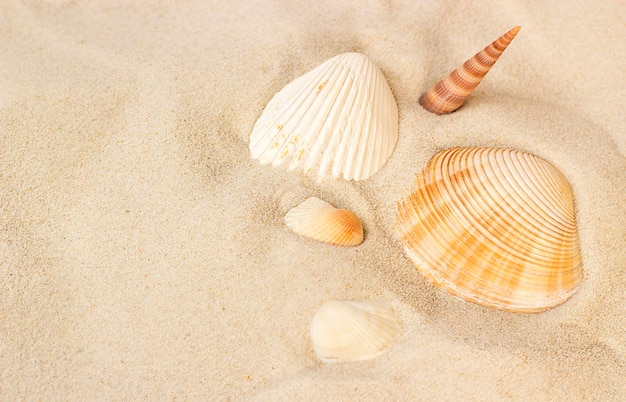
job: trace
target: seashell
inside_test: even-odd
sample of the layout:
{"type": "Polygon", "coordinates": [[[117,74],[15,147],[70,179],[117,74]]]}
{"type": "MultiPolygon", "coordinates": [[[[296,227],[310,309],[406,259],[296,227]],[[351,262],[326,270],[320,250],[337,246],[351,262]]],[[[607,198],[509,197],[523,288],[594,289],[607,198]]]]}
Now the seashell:
{"type": "Polygon", "coordinates": [[[351,211],[337,208],[325,201],[315,197],[311,197],[289,211],[285,217],[285,222],[288,228],[300,235],[316,240],[336,245],[347,246],[355,246],[361,244],[363,240],[363,230],[361,222],[357,216],[351,211]]]}
{"type": "Polygon", "coordinates": [[[401,324],[390,307],[382,303],[363,301],[328,301],[321,306],[314,315],[311,326],[311,339],[315,353],[319,359],[326,362],[357,361],[371,359],[381,354],[394,343],[401,330],[401,324]]]}
{"type": "Polygon", "coordinates": [[[254,127],[250,137],[249,147],[252,157],[264,164],[270,163],[274,166],[285,166],[292,170],[300,167],[306,174],[315,169],[320,179],[330,170],[335,178],[360,180],[369,178],[383,166],[393,151],[398,137],[398,112],[396,102],[383,74],[369,58],[360,53],[345,53],[334,57],[288,84],[270,100],[254,127]]]}
{"type": "Polygon", "coordinates": [[[516,26],[478,53],[468,60],[461,66],[452,72],[428,91],[421,96],[419,102],[426,110],[439,115],[449,113],[455,111],[462,105],[472,92],[479,84],[522,27],[516,26]]]}
{"type": "Polygon", "coordinates": [[[468,301],[499,309],[518,312],[540,312],[565,302],[575,293],[583,277],[572,192],[567,180],[557,169],[542,159],[527,153],[512,150],[492,148],[455,148],[440,152],[431,159],[416,182],[417,189],[407,198],[399,203],[396,228],[407,254],[423,275],[444,291],[468,301]]]}

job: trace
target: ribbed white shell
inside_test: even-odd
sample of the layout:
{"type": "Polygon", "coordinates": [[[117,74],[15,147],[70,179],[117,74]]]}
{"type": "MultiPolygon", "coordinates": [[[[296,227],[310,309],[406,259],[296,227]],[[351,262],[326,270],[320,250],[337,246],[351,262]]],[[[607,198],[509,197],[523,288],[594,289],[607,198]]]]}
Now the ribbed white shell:
{"type": "Polygon", "coordinates": [[[328,301],[318,309],[313,319],[311,327],[311,338],[314,350],[318,358],[325,362],[355,361],[371,359],[381,354],[394,343],[401,330],[401,323],[390,307],[382,303],[366,301],[328,301]]]}
{"type": "Polygon", "coordinates": [[[291,170],[299,168],[307,173],[315,169],[321,178],[330,170],[335,178],[360,180],[369,178],[383,166],[393,151],[398,137],[398,112],[396,102],[385,78],[376,65],[362,53],[345,53],[331,58],[318,67],[288,84],[271,99],[251,132],[249,148],[253,157],[263,164],[270,163],[274,166],[286,166],[291,170]]]}
{"type": "Polygon", "coordinates": [[[336,208],[325,201],[315,197],[311,197],[289,211],[285,217],[285,222],[288,228],[300,235],[316,240],[332,244],[344,246],[356,246],[363,242],[363,229],[359,218],[352,212],[348,210],[336,208]]]}

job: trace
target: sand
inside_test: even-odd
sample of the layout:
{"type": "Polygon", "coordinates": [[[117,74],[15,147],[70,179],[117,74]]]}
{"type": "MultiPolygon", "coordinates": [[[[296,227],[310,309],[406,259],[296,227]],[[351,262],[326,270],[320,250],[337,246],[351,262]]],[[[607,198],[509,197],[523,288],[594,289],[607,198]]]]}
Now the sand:
{"type": "Polygon", "coordinates": [[[550,2],[358,1],[81,2],[80,1],[6,1],[0,8],[0,400],[86,400],[626,400],[626,121],[624,117],[626,70],[626,9],[621,1],[550,2]],[[411,191],[415,175],[435,152],[452,146],[504,146],[531,152],[549,161],[563,172],[574,190],[585,278],[579,292],[564,305],[540,314],[523,315],[493,310],[456,299],[431,286],[407,259],[393,230],[395,203],[411,191]],[[357,182],[313,178],[260,164],[249,155],[247,138],[268,100],[286,84],[334,55],[350,51],[365,53],[384,71],[399,108],[399,142],[385,167],[370,179],[357,182]],[[329,299],[373,299],[390,303],[403,323],[403,332],[390,350],[374,360],[326,365],[315,358],[308,334],[314,310],[329,299]],[[516,24],[523,29],[466,104],[454,114],[442,117],[429,114],[416,103],[421,93],[452,69],[516,24]],[[334,247],[295,236],[281,219],[289,209],[311,195],[356,212],[365,224],[365,243],[355,248],[334,247]]]}

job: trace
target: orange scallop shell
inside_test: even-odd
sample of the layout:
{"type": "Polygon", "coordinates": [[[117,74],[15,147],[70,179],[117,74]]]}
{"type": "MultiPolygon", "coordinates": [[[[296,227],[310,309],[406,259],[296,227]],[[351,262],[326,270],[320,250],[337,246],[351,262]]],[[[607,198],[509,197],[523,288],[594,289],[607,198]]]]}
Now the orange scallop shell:
{"type": "Polygon", "coordinates": [[[444,291],[466,300],[486,306],[515,312],[539,312],[563,303],[575,293],[583,277],[572,192],[568,182],[557,169],[545,161],[528,153],[498,148],[455,148],[442,151],[433,157],[417,180],[415,192],[398,204],[397,223],[396,229],[407,253],[422,274],[444,291]]]}

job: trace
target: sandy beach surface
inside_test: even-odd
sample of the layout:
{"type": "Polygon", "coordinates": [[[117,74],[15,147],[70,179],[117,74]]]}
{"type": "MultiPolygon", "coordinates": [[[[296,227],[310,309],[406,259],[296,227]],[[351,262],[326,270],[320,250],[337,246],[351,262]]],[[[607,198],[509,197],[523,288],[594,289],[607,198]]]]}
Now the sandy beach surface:
{"type": "Polygon", "coordinates": [[[0,400],[477,400],[626,401],[626,195],[626,8],[622,1],[274,1],[4,1],[0,10],[0,400]],[[517,314],[490,309],[453,298],[430,284],[406,257],[394,231],[396,203],[412,191],[415,176],[438,150],[458,146],[498,146],[528,151],[552,163],[568,178],[574,193],[584,272],[581,288],[567,303],[541,314],[517,314]],[[251,130],[270,98],[287,83],[344,51],[365,53],[381,68],[398,103],[400,137],[391,158],[376,175],[364,181],[322,180],[262,164],[250,157],[248,142],[251,130]],[[311,318],[321,303],[330,300],[380,300],[391,305],[402,322],[402,333],[385,354],[369,361],[328,364],[316,359],[309,337],[311,318]],[[438,117],[418,106],[419,96],[447,73],[515,25],[523,28],[461,110],[438,117]],[[282,222],[288,210],[312,195],[353,211],[363,220],[365,240],[359,247],[337,247],[296,236],[282,222]]]}

